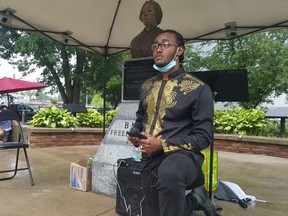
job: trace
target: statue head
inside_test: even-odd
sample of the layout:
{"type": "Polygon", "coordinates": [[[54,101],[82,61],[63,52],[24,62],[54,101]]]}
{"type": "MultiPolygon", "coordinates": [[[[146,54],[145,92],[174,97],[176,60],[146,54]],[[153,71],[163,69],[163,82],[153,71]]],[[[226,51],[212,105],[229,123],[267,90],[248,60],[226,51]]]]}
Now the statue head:
{"type": "Polygon", "coordinates": [[[153,0],[149,0],[144,3],[141,9],[139,16],[139,18],[145,26],[151,27],[155,27],[160,24],[163,16],[162,10],[159,4],[153,0]]]}
{"type": "Polygon", "coordinates": [[[153,0],[147,0],[143,5],[140,12],[139,17],[139,18],[144,25],[145,26],[143,31],[141,31],[138,35],[133,38],[130,44],[130,50],[132,57],[132,58],[149,57],[153,54],[151,49],[151,45],[153,44],[155,37],[163,30],[156,26],[161,22],[163,15],[162,10],[159,4],[153,0]]]}

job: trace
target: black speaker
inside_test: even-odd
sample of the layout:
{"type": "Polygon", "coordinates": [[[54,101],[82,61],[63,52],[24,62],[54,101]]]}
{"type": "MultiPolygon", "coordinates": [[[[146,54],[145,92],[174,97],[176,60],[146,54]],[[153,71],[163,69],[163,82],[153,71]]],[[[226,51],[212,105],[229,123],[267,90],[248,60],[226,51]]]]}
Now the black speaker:
{"type": "Polygon", "coordinates": [[[125,159],[119,159],[117,162],[118,166],[117,173],[117,182],[116,205],[116,213],[117,213],[123,216],[142,216],[142,206],[144,198],[143,193],[141,189],[141,172],[144,166],[142,162],[135,161],[131,158],[127,158],[125,159]]]}
{"type": "Polygon", "coordinates": [[[66,109],[73,114],[76,115],[76,113],[87,113],[87,110],[85,106],[81,104],[77,104],[74,103],[70,104],[63,104],[63,109],[66,109]]]}

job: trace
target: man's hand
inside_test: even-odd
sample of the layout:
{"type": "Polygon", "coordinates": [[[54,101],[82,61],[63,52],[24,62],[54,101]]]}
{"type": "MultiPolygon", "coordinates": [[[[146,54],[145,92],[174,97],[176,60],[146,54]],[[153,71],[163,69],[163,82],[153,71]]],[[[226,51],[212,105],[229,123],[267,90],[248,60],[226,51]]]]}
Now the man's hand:
{"type": "Polygon", "coordinates": [[[144,134],[140,132],[138,128],[134,127],[129,131],[127,131],[128,139],[134,146],[138,147],[139,145],[138,143],[139,139],[145,139],[148,137],[144,136],[144,134]]]}
{"type": "Polygon", "coordinates": [[[139,139],[138,137],[129,136],[128,134],[128,137],[127,137],[130,142],[136,147],[140,146],[139,145],[138,143],[139,139]]]}
{"type": "Polygon", "coordinates": [[[159,151],[163,149],[163,147],[161,141],[157,138],[145,132],[140,133],[147,137],[147,139],[138,139],[137,137],[137,143],[140,147],[143,154],[144,153],[151,154],[159,151]]]}

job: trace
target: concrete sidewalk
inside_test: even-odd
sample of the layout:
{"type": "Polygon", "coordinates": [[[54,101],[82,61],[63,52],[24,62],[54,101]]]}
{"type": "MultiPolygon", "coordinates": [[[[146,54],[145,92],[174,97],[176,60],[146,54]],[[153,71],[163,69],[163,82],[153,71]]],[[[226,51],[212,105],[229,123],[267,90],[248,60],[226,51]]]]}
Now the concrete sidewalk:
{"type": "MultiPolygon", "coordinates": [[[[6,181],[0,181],[0,216],[116,216],[115,210],[116,200],[114,198],[92,192],[83,192],[69,187],[69,181],[70,163],[84,158],[94,157],[95,153],[97,152],[98,146],[76,146],[72,147],[57,147],[28,149],[28,154],[32,168],[35,186],[30,186],[28,171],[20,171],[14,179],[6,181]]],[[[243,189],[246,194],[254,195],[258,199],[265,200],[267,203],[257,202],[255,206],[244,209],[237,204],[224,201],[214,200],[215,204],[223,207],[222,215],[227,216],[284,216],[288,215],[288,160],[283,158],[278,158],[269,156],[245,154],[223,152],[219,152],[219,176],[220,180],[230,181],[237,184],[243,189]]],[[[14,152],[10,151],[0,151],[0,168],[9,168],[9,164],[14,163],[14,152]]],[[[201,212],[194,215],[203,215],[201,212]]]]}

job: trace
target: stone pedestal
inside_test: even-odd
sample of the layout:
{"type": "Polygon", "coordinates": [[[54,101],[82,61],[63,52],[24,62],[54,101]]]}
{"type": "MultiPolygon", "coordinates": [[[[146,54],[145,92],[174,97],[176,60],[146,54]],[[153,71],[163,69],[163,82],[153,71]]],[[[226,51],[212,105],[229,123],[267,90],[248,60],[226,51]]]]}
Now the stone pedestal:
{"type": "Polygon", "coordinates": [[[136,117],[136,112],[138,108],[138,101],[134,102],[122,102],[119,107],[118,111],[107,132],[94,158],[94,162],[92,165],[92,191],[114,197],[116,196],[116,186],[117,164],[117,160],[123,158],[128,158],[133,157],[134,146],[127,140],[126,132],[129,131],[135,121],[136,117]]]}

